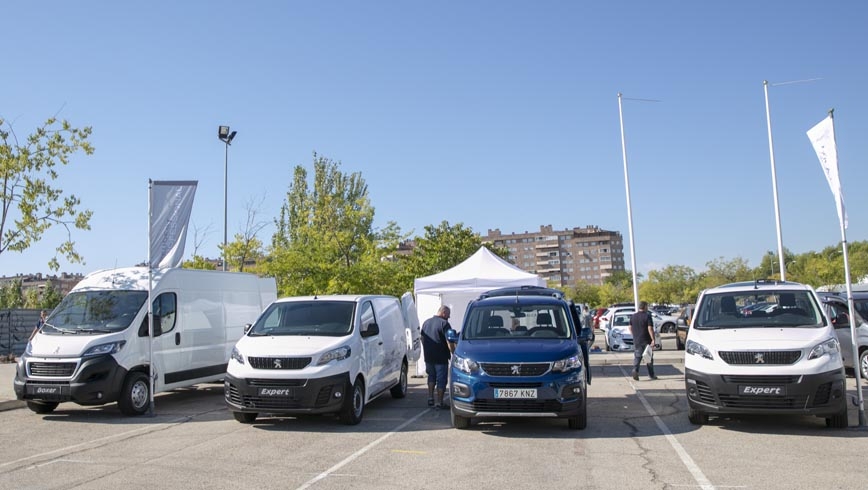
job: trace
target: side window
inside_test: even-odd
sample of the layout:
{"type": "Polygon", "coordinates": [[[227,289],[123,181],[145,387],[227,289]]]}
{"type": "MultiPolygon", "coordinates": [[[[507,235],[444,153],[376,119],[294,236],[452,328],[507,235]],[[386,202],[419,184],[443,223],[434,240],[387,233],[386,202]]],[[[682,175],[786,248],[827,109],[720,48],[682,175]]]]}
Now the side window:
{"type": "Polygon", "coordinates": [[[848,307],[843,304],[835,302],[830,302],[826,304],[828,309],[827,313],[835,328],[841,328],[850,326],[849,320],[848,307]]]}
{"type": "Polygon", "coordinates": [[[376,323],[376,317],[374,313],[373,305],[370,301],[366,301],[362,304],[361,309],[360,317],[361,323],[361,332],[365,332],[369,324],[376,323]]]}
{"type": "Polygon", "coordinates": [[[175,328],[177,307],[176,302],[176,294],[168,292],[160,295],[154,300],[153,305],[154,316],[159,317],[161,334],[165,334],[175,328]]]}

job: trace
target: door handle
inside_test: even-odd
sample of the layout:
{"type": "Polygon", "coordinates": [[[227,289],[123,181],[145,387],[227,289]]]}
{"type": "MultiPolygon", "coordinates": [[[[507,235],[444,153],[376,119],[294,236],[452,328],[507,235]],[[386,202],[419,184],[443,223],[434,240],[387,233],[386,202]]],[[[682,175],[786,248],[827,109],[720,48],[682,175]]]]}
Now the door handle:
{"type": "Polygon", "coordinates": [[[176,332],[175,337],[175,344],[179,346],[181,341],[180,332],[176,332]]]}
{"type": "Polygon", "coordinates": [[[383,342],[381,341],[377,343],[379,344],[377,345],[383,345],[383,342]]]}

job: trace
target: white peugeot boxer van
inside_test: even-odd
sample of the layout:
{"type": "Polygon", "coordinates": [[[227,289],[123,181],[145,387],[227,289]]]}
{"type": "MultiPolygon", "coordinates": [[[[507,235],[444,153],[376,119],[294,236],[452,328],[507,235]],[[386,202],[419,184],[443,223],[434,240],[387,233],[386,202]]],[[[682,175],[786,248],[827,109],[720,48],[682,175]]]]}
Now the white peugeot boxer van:
{"type": "Polygon", "coordinates": [[[811,415],[825,418],[827,426],[839,428],[847,427],[848,421],[844,370],[839,343],[831,323],[825,315],[815,292],[810,286],[792,282],[758,280],[724,285],[703,291],[698,300],[687,337],[685,353],[685,379],[690,421],[695,424],[707,423],[710,415],[745,414],[776,414],[811,415]]]}
{"type": "Polygon", "coordinates": [[[396,398],[404,398],[407,388],[408,363],[419,356],[418,327],[407,317],[410,311],[415,319],[412,295],[403,295],[403,306],[396,297],[376,295],[335,295],[283,298],[271,304],[238,342],[233,350],[224,383],[226,402],[235,419],[243,423],[253,423],[260,413],[293,415],[335,413],[345,424],[354,425],[361,421],[366,404],[386,391],[396,398]]]}
{"type": "Polygon", "coordinates": [[[92,273],[78,283],[53,311],[40,331],[28,344],[18,363],[14,386],[17,398],[26,401],[29,408],[38,413],[50,413],[62,402],[72,401],[82,405],[101,405],[116,401],[123,414],[138,415],[147,412],[150,403],[149,359],[153,359],[154,393],[204,382],[214,382],[223,379],[233,344],[242,336],[245,325],[254,322],[264,307],[276,298],[276,285],[273,278],[259,278],[253,274],[172,268],[153,271],[152,289],[154,328],[153,352],[149,352],[149,333],[147,311],[149,273],[145,267],[104,270],[92,273]]]}

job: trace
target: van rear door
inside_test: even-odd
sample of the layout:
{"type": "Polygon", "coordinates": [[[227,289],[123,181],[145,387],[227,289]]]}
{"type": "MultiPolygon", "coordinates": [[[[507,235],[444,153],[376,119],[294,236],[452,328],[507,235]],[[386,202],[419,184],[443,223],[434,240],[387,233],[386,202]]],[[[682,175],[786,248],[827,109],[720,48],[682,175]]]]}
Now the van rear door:
{"type": "Polygon", "coordinates": [[[406,292],[401,298],[402,311],[405,322],[405,336],[407,344],[407,353],[408,361],[414,362],[419,360],[421,353],[421,332],[416,305],[412,293],[406,292]]]}

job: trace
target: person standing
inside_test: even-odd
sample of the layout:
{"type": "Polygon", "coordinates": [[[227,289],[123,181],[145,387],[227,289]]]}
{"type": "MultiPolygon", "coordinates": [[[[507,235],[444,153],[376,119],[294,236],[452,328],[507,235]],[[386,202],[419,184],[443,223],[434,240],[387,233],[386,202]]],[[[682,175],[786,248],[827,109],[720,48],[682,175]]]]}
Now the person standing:
{"type": "Polygon", "coordinates": [[[428,378],[428,406],[438,409],[446,407],[443,400],[445,392],[448,372],[448,364],[455,347],[454,343],[450,342],[447,337],[447,332],[452,329],[448,321],[451,311],[448,306],[443,305],[438,310],[437,314],[423,323],[422,328],[422,344],[426,370],[428,378]],[[436,403],[434,398],[435,388],[437,396],[436,403]]]}
{"type": "Polygon", "coordinates": [[[37,334],[40,329],[45,323],[47,318],[47,314],[46,310],[41,310],[39,319],[38,320],[33,331],[32,332],[28,340],[32,340],[35,335],[37,334]]]}
{"type": "MultiPolygon", "coordinates": [[[[655,341],[653,319],[651,315],[647,310],[647,302],[641,301],[639,304],[639,311],[632,314],[630,323],[634,346],[634,358],[632,376],[634,380],[639,380],[639,368],[646,347],[654,345],[655,341]]],[[[653,380],[657,379],[654,373],[653,358],[653,347],[652,348],[652,357],[647,363],[649,378],[653,380]]]]}

